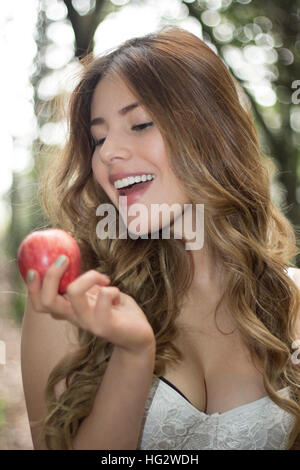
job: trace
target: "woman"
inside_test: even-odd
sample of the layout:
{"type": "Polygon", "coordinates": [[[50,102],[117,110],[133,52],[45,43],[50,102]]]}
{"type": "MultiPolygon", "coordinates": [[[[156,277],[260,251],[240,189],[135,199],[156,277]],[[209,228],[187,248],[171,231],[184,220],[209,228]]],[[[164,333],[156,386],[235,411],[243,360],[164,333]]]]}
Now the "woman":
{"type": "Polygon", "coordinates": [[[28,296],[22,332],[22,369],[25,395],[35,448],[58,449],[156,449],[295,448],[300,431],[299,366],[290,359],[298,333],[299,289],[290,277],[299,275],[297,268],[286,270],[288,263],[298,252],[293,228],[285,216],[273,204],[270,197],[271,161],[260,151],[253,121],[245,105],[240,102],[235,82],[220,58],[199,38],[179,28],[170,27],[141,38],[131,39],[107,55],[87,61],[80,81],[71,97],[69,109],[69,137],[64,151],[53,163],[41,181],[41,198],[52,225],[67,229],[79,242],[84,261],[83,274],[70,284],[65,295],[57,296],[57,285],[68,263],[50,266],[42,284],[37,273],[28,285],[28,296]],[[181,238],[149,237],[162,231],[168,224],[152,215],[153,204],[178,204],[169,222],[172,234],[186,204],[204,206],[204,243],[202,248],[187,250],[185,244],[190,234],[185,227],[181,238]],[[117,228],[127,219],[128,238],[99,236],[99,205],[111,203],[117,210],[117,228]],[[129,206],[135,201],[147,209],[136,225],[129,206]],[[67,342],[63,324],[79,333],[72,345],[67,342]],[[147,180],[143,188],[126,186],[140,181],[128,178],[142,173],[147,180]],[[127,206],[119,203],[122,195],[127,197],[127,206]],[[40,429],[45,432],[39,442],[40,429]]]}

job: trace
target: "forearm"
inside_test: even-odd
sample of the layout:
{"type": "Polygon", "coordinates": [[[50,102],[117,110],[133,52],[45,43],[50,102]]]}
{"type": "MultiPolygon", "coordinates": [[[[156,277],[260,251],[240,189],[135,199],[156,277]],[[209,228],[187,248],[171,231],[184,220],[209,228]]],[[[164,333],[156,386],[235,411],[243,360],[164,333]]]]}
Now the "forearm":
{"type": "Polygon", "coordinates": [[[136,449],[143,418],[145,404],[148,396],[153,376],[155,352],[155,345],[141,354],[135,356],[126,353],[122,350],[115,347],[100,386],[97,392],[91,412],[81,424],[73,441],[73,450],[114,450],[136,449]]]}

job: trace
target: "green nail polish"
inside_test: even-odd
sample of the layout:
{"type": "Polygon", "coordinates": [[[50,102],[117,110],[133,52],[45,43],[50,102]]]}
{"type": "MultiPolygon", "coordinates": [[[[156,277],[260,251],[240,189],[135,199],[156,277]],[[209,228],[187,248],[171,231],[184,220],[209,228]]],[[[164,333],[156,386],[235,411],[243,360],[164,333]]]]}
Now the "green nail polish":
{"type": "Polygon", "coordinates": [[[34,272],[35,271],[29,270],[26,277],[28,283],[31,283],[34,279],[34,272]]]}
{"type": "Polygon", "coordinates": [[[64,264],[66,260],[66,256],[65,255],[61,255],[55,262],[55,265],[59,267],[60,267],[64,264]]]}

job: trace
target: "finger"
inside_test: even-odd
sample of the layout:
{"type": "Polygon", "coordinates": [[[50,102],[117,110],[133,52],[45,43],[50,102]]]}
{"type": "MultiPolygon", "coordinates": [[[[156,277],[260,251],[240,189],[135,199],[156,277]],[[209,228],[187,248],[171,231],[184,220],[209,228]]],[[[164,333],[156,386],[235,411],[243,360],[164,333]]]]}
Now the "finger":
{"type": "Polygon", "coordinates": [[[120,291],[118,288],[115,294],[113,292],[112,296],[113,294],[112,301],[112,305],[116,306],[117,305],[120,303],[120,291]]]}
{"type": "Polygon", "coordinates": [[[66,300],[62,302],[59,295],[55,305],[55,311],[53,310],[54,306],[53,304],[50,308],[45,306],[41,301],[41,293],[42,281],[38,272],[32,269],[27,272],[26,283],[29,297],[33,307],[36,312],[41,313],[45,313],[50,314],[53,318],[62,320],[67,318],[69,321],[71,316],[75,317],[72,307],[70,302],[66,300]]]}
{"type": "Polygon", "coordinates": [[[48,268],[44,276],[41,291],[41,302],[44,307],[49,308],[54,308],[59,314],[60,307],[56,306],[58,299],[58,295],[59,285],[62,277],[64,273],[67,268],[69,261],[68,256],[63,255],[58,257],[56,261],[48,268]]]}
{"type": "Polygon", "coordinates": [[[111,305],[114,299],[118,302],[119,297],[120,293],[119,289],[115,287],[98,286],[98,297],[95,297],[93,294],[93,302],[89,305],[85,306],[86,298],[84,300],[84,297],[89,294],[86,293],[77,300],[77,299],[72,298],[72,304],[74,308],[77,323],[81,328],[89,330],[101,336],[103,331],[108,331],[109,325],[109,321],[111,314],[111,305]],[[101,311],[99,319],[99,312],[96,312],[95,307],[98,298],[102,294],[103,304],[107,306],[104,307],[107,318],[103,318],[101,321],[101,311]],[[102,322],[102,326],[100,322],[102,322]]]}
{"type": "MultiPolygon", "coordinates": [[[[94,286],[87,291],[86,292],[86,296],[94,300],[96,299],[100,290],[100,286],[98,285],[92,285],[94,286]]],[[[70,300],[70,298],[66,292],[64,295],[63,293],[63,297],[67,299],[68,300],[70,300]]]]}
{"type": "Polygon", "coordinates": [[[98,295],[95,307],[95,310],[106,315],[109,314],[110,311],[113,305],[118,305],[120,302],[120,292],[119,288],[115,287],[104,287],[106,288],[101,288],[101,290],[98,295]]]}
{"type": "Polygon", "coordinates": [[[97,285],[95,285],[87,291],[87,295],[89,295],[95,298],[97,298],[98,295],[101,289],[101,287],[98,283],[97,285]]]}
{"type": "Polygon", "coordinates": [[[112,316],[112,309],[113,305],[117,305],[120,301],[120,290],[116,287],[103,287],[99,293],[94,310],[96,314],[94,320],[94,327],[98,335],[105,338],[110,337],[113,320],[112,316]]]}
{"type": "Polygon", "coordinates": [[[35,311],[41,311],[42,307],[40,300],[41,279],[38,272],[32,269],[30,269],[27,273],[26,279],[26,283],[28,294],[30,298],[32,304],[35,311]]]}
{"type": "Polygon", "coordinates": [[[110,279],[106,275],[99,272],[95,270],[90,270],[85,273],[68,285],[66,293],[71,302],[76,313],[80,314],[80,313],[88,310],[89,309],[86,295],[88,292],[95,293],[97,286],[99,289],[101,285],[106,286],[110,283],[110,279]]]}

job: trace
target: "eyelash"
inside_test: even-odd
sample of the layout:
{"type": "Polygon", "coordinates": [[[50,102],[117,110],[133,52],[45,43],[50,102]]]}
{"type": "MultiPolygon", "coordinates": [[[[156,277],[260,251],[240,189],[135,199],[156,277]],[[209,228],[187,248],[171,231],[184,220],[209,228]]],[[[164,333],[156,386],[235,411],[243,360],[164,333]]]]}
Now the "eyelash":
{"type": "MultiPolygon", "coordinates": [[[[151,127],[153,124],[153,122],[147,122],[149,123],[145,123],[138,125],[132,127],[132,130],[142,131],[149,127],[151,127]]],[[[105,140],[105,138],[97,140],[95,140],[93,142],[94,148],[97,146],[102,146],[105,140]]]]}

